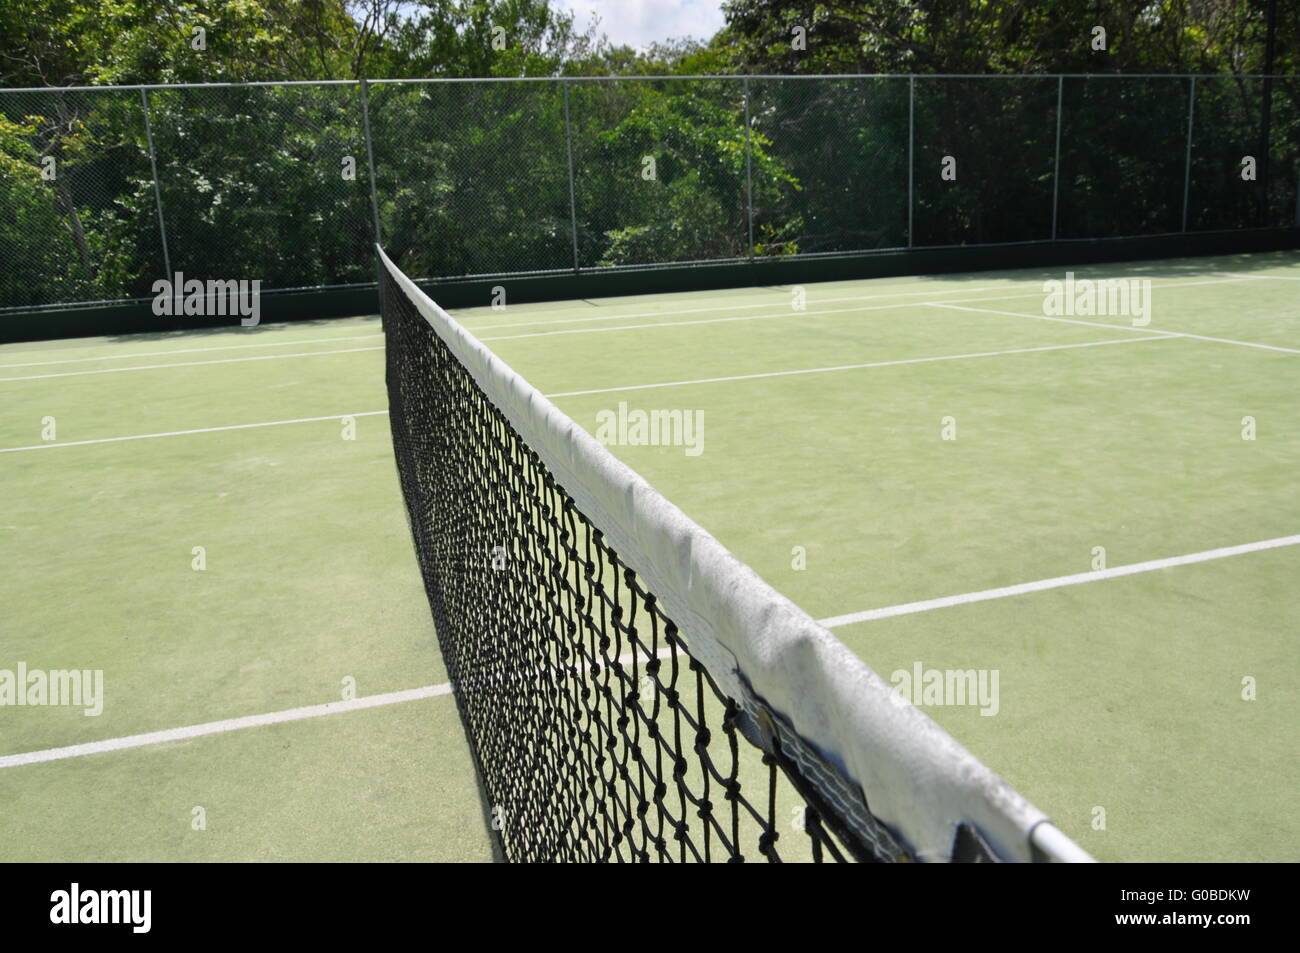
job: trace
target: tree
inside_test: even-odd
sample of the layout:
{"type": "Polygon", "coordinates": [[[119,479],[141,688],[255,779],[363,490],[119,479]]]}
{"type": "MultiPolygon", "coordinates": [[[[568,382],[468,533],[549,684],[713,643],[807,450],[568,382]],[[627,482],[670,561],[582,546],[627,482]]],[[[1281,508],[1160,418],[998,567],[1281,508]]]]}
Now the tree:
{"type": "MultiPolygon", "coordinates": [[[[734,63],[743,72],[789,73],[1200,72],[1258,73],[1263,66],[1265,12],[1270,0],[1045,0],[1029,4],[1019,0],[754,0],[725,0],[726,27],[714,41],[715,48],[734,49],[734,63]],[[1104,26],[1107,40],[1105,53],[1091,49],[1092,29],[1104,26]],[[806,30],[806,50],[795,49],[792,42],[795,27],[806,30]]],[[[1294,68],[1300,43],[1300,5],[1280,3],[1279,47],[1289,51],[1278,59],[1279,68],[1294,68]]]]}

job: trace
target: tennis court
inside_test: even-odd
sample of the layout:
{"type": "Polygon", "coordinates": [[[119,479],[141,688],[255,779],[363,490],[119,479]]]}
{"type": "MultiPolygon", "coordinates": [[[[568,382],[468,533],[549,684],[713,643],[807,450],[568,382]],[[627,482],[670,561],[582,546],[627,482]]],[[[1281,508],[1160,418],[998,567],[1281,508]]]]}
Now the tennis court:
{"type": "MultiPolygon", "coordinates": [[[[1024,271],[855,281],[457,310],[465,326],[591,433],[609,412],[675,410],[704,421],[692,445],[611,445],[612,451],[887,679],[898,669],[997,672],[996,714],[967,703],[920,706],[1098,860],[1297,860],[1300,830],[1286,805],[1297,785],[1294,582],[1300,569],[1300,428],[1295,385],[1300,349],[1300,254],[1279,253],[1077,268],[1078,278],[1151,279],[1149,324],[1120,315],[1045,315],[1043,282],[1062,272],[1024,271]]],[[[377,317],[246,329],[0,346],[1,550],[6,568],[5,664],[104,670],[103,714],[47,706],[10,710],[0,748],[0,854],[13,860],[490,859],[491,845],[471,758],[439,655],[394,469],[377,317]]]]}

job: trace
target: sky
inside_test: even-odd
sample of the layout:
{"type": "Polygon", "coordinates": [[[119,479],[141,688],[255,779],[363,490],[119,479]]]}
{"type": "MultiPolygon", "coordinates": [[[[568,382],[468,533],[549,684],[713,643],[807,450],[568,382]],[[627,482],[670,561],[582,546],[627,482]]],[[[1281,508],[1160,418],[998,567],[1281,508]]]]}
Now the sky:
{"type": "Polygon", "coordinates": [[[599,16],[598,32],[604,32],[613,43],[643,48],[652,42],[673,37],[691,36],[704,41],[724,25],[720,0],[556,0],[554,5],[574,13],[577,27],[583,30],[590,22],[593,13],[599,16]]]}

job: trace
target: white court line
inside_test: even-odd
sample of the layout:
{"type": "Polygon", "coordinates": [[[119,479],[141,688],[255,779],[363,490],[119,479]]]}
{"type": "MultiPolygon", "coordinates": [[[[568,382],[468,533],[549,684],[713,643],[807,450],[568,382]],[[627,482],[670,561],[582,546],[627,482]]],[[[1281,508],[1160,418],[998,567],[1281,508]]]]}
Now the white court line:
{"type": "MultiPolygon", "coordinates": [[[[453,691],[452,683],[439,684],[340,701],[301,707],[277,712],[227,719],[183,727],[28,752],[0,757],[0,769],[111,752],[190,739],[244,729],[302,720],[448,695],[453,691]]],[[[656,652],[656,658],[666,659],[675,654],[685,654],[682,650],[665,647],[656,652]]],[[[619,657],[620,663],[627,664],[647,656],[627,653],[619,657]]]]}
{"type": "MultiPolygon", "coordinates": [[[[175,349],[153,352],[135,352],[127,354],[4,364],[0,364],[0,370],[23,367],[106,361],[220,351],[372,339],[382,337],[381,333],[334,337],[175,349]]],[[[650,317],[767,307],[771,301],[751,304],[606,315],[580,318],[553,319],[525,322],[511,322],[470,327],[471,331],[555,324],[620,320],[629,318],[650,317]]],[[[869,295],[818,299],[813,295],[813,303],[832,303],[898,297],[912,297],[981,292],[995,289],[991,286],[971,288],[887,293],[869,295]]],[[[1233,277],[1222,277],[1206,281],[1154,286],[1161,289],[1250,280],[1300,280],[1300,276],[1250,275],[1233,277]]],[[[1028,294],[1002,295],[973,299],[956,299],[951,303],[969,303],[1039,296],[1038,291],[1028,294]]],[[[461,321],[473,321],[474,317],[464,317],[461,321]]],[[[790,312],[792,316],[807,312],[790,312]]]]}
{"type": "MultiPolygon", "coordinates": [[[[486,336],[478,339],[485,342],[549,336],[624,331],[662,327],[692,326],[705,324],[777,319],[805,316],[888,310],[905,307],[925,307],[928,302],[911,302],[902,304],[881,305],[847,308],[797,311],[785,310],[765,315],[748,315],[685,321],[673,321],[595,328],[566,329],[510,335],[486,336]]],[[[0,377],[0,382],[10,382],[182,367],[293,358],[383,350],[383,345],[378,346],[285,354],[149,365],[7,377],[0,377]]]]}
{"type": "Polygon", "coordinates": [[[1300,545],[1300,535],[1291,535],[1245,544],[1214,549],[1180,556],[1170,557],[997,588],[880,608],[818,620],[827,629],[868,621],[1019,595],[1209,561],[1255,552],[1296,545],[1300,545]]]}
{"type": "MultiPolygon", "coordinates": [[[[881,311],[932,306],[948,307],[958,310],[978,311],[983,309],[956,309],[956,304],[1009,300],[1042,296],[1039,292],[991,296],[984,298],[956,299],[950,302],[912,302],[851,308],[796,311],[792,310],[762,315],[751,315],[693,321],[670,321],[589,329],[566,329],[553,331],[482,337],[482,341],[496,341],[555,335],[643,329],[755,320],[765,320],[869,311],[881,311]]],[[[0,382],[10,382],[133,371],[138,371],[263,360],[317,356],[324,354],[340,354],[384,349],[381,345],[374,347],[343,349],[282,355],[272,355],[205,361],[183,362],[116,368],[0,378],[0,382]]],[[[1174,288],[1249,280],[1245,278],[1227,278],[1198,282],[1184,282],[1180,284],[1153,286],[1157,288],[1174,288]]],[[[1185,336],[1272,350],[1287,351],[1291,349],[1189,334],[1185,336]]],[[[75,359],[65,362],[36,362],[30,365],[0,365],[0,369],[7,367],[34,366],[40,363],[68,363],[82,361],[122,359],[125,355],[113,358],[89,358],[75,359]]],[[[243,345],[214,348],[198,348],[193,351],[218,350],[259,346],[283,346],[269,343],[264,345],[243,345]]],[[[647,313],[656,316],[694,313],[690,310],[647,313]]],[[[764,304],[703,309],[695,311],[733,310],[737,307],[756,307],[764,304]]],[[[571,319],[576,321],[599,320],[619,320],[619,315],[599,318],[571,319]]],[[[828,302],[866,300],[861,297],[824,299],[828,302]]],[[[1095,324],[1099,327],[1144,331],[1149,329],[1136,329],[1113,325],[1095,324]]],[[[321,339],[325,341],[369,338],[381,335],[364,335],[351,338],[321,339]]],[[[528,325],[520,324],[481,326],[478,331],[490,327],[515,327],[528,325]]],[[[987,313],[1000,313],[1024,317],[1038,317],[1012,312],[991,311],[987,313]]],[[[532,324],[545,324],[562,323],[563,319],[555,321],[530,322],[532,324]]],[[[1091,324],[1091,322],[1075,321],[1066,323],[1091,324]]],[[[952,289],[969,292],[981,289],[952,289]]],[[[154,352],[159,354],[184,352],[179,350],[172,352],[154,352]]],[[[283,344],[313,343],[305,342],[283,342],[283,344]]],[[[1154,332],[1175,335],[1181,332],[1154,332]]],[[[1251,276],[1265,279],[1273,276],[1251,276]]],[[[154,356],[152,353],[135,356],[154,356]]],[[[953,292],[933,292],[939,294],[953,292]]]]}
{"type": "MultiPolygon", "coordinates": [[[[753,304],[710,307],[706,308],[670,310],[566,319],[550,319],[528,322],[513,322],[477,326],[467,323],[473,321],[475,317],[457,316],[474,335],[483,330],[569,323],[584,323],[646,317],[668,317],[673,315],[765,307],[773,305],[770,301],[753,304]]],[[[815,293],[808,296],[807,304],[839,303],[849,301],[871,300],[883,297],[932,297],[943,294],[970,293],[995,290],[992,286],[971,288],[956,288],[929,293],[920,292],[828,298],[818,298],[815,293]]],[[[1153,285],[1153,289],[1173,289],[1211,284],[1218,284],[1249,280],[1244,277],[1221,277],[1201,281],[1181,282],[1174,284],[1153,285]]],[[[967,299],[953,299],[954,303],[1011,300],[1030,297],[1041,298],[1046,292],[1035,291],[1028,293],[1014,293],[967,299]]],[[[841,313],[863,309],[839,309],[835,311],[801,312],[790,309],[785,315],[792,317],[812,313],[841,313]]],[[[915,303],[903,303],[894,305],[878,306],[869,309],[874,310],[921,306],[915,303]]],[[[1020,279],[1011,279],[1019,282],[1005,291],[1013,292],[1025,282],[1020,279]]],[[[660,324],[647,324],[640,327],[654,327],[660,324]]],[[[662,322],[668,324],[686,322],[662,322]]]]}
{"type": "Polygon", "coordinates": [[[1181,332],[1170,331],[1148,327],[1140,327],[1129,324],[1109,324],[1079,319],[994,309],[966,307],[955,303],[941,302],[926,302],[925,304],[935,307],[969,312],[1002,315],[1106,329],[1158,335],[1181,336],[1181,332]]]}
{"type": "MultiPolygon", "coordinates": [[[[45,749],[0,757],[0,769],[97,754],[189,739],[243,729],[306,719],[446,695],[453,691],[450,682],[408,690],[219,721],[68,746],[45,749]]],[[[993,589],[892,606],[817,620],[819,624],[829,629],[872,620],[886,618],[1148,572],[1300,544],[1300,534],[1188,554],[993,589]]],[[[657,657],[666,658],[674,652],[670,647],[658,650],[657,657]]],[[[626,664],[634,657],[629,654],[619,657],[626,664]]]]}
{"type": "Polygon", "coordinates": [[[374,411],[254,423],[211,427],[165,432],[101,438],[76,441],[56,442],[20,447],[0,448],[1,453],[54,449],[62,447],[79,446],[185,435],[267,427],[312,422],[340,420],[345,417],[362,417],[387,414],[387,410],[374,411]]]}
{"type": "Polygon", "coordinates": [[[451,683],[445,683],[383,694],[296,708],[277,712],[242,717],[182,727],[0,757],[0,769],[179,741],[237,730],[295,721],[430,698],[451,693],[451,683]]]}
{"type": "MultiPolygon", "coordinates": [[[[543,319],[537,321],[474,325],[475,316],[458,316],[459,320],[475,335],[485,330],[571,323],[585,323],[647,317],[668,317],[674,315],[768,307],[773,302],[768,301],[751,304],[707,307],[703,308],[667,310],[570,318],[543,319]]],[[[969,288],[953,288],[945,290],[903,292],[843,297],[821,298],[814,293],[808,296],[807,304],[823,304],[897,297],[932,297],[940,295],[998,290],[991,286],[969,288]]],[[[1153,286],[1153,288],[1174,288],[1241,281],[1275,276],[1250,276],[1246,277],[1224,276],[1220,273],[1210,273],[1220,275],[1208,280],[1153,286]]],[[[971,299],[955,299],[958,303],[1012,299],[1019,297],[1039,297],[1046,293],[1033,292],[1028,294],[1010,294],[971,299]]],[[[1014,293],[1018,285],[1004,289],[1014,293]]],[[[807,313],[790,311],[790,316],[807,313]]],[[[1010,279],[1023,285],[1024,279],[1010,279]]]]}
{"type": "MultiPolygon", "coordinates": [[[[587,329],[566,329],[551,331],[479,337],[484,342],[570,334],[604,332],[757,320],[765,320],[811,316],[928,307],[932,302],[926,301],[832,309],[801,310],[788,309],[764,315],[746,315],[689,321],[665,321],[634,325],[624,325],[587,329]]],[[[949,303],[974,303],[1044,297],[1044,292],[1031,292],[964,299],[954,299],[949,303]]],[[[1247,280],[1243,278],[1226,278],[1170,285],[1156,285],[1153,289],[1177,288],[1198,285],[1226,283],[1247,280]]],[[[477,337],[477,332],[493,327],[512,327],[527,326],[519,324],[467,327],[477,337]]],[[[666,311],[624,317],[661,316],[689,313],[685,311],[666,311]]],[[[822,303],[862,300],[862,298],[846,298],[824,299],[822,303]]],[[[577,321],[617,320],[613,317],[573,319],[577,321]]],[[[532,322],[539,325],[562,323],[557,320],[532,322]]],[[[699,311],[728,310],[733,308],[708,308],[699,311]]],[[[982,289],[953,289],[968,292],[982,289]]],[[[743,307],[768,306],[764,304],[743,307]]]]}
{"type": "MultiPolygon", "coordinates": [[[[933,302],[926,301],[829,309],[796,310],[789,308],[767,314],[734,316],[683,321],[666,321],[632,325],[617,325],[608,327],[567,329],[477,337],[482,342],[523,339],[549,336],[614,332],[664,327],[683,327],[719,323],[797,318],[816,316],[895,310],[905,308],[922,308],[930,306],[933,302]]],[[[987,300],[997,301],[1015,297],[1042,297],[1036,293],[1032,295],[1007,296],[985,299],[958,299],[977,302],[987,300]]],[[[662,314],[673,314],[686,312],[665,312],[662,314]]],[[[702,310],[731,310],[727,309],[698,309],[702,310]]],[[[553,322],[535,322],[539,324],[548,324],[553,322]]],[[[523,325],[509,325],[504,327],[517,327],[523,325]]],[[[831,299],[836,300],[856,300],[852,299],[831,299]]],[[[1097,325],[1103,327],[1112,327],[1107,325],[1097,325]]]]}
{"type": "Polygon", "coordinates": [[[1012,349],[1008,350],[927,357],[794,370],[778,371],[710,378],[621,386],[606,388],[545,394],[549,398],[582,396],[636,390],[644,390],[700,384],[715,383],[894,366],[1052,351],[1157,340],[1166,340],[1178,335],[1170,333],[1150,336],[1012,349]]]}
{"type": "Polygon", "coordinates": [[[248,357],[134,366],[92,370],[63,372],[0,378],[0,382],[11,382],[138,371],[257,361],[275,360],[383,350],[383,345],[286,354],[264,355],[248,357]]]}
{"type": "Polygon", "coordinates": [[[799,311],[788,309],[764,315],[748,315],[680,321],[672,321],[593,328],[576,328],[505,335],[491,335],[478,338],[482,342],[522,339],[548,336],[615,332],[662,327],[683,327],[719,323],[795,318],[810,316],[889,310],[907,307],[922,307],[925,303],[910,303],[799,311]]]}
{"type": "MultiPolygon", "coordinates": [[[[476,326],[466,323],[475,319],[471,316],[457,318],[474,334],[484,330],[570,323],[584,323],[650,317],[667,317],[675,315],[771,307],[775,303],[771,300],[751,304],[719,306],[687,309],[663,309],[658,311],[623,314],[611,314],[592,317],[548,319],[524,322],[509,322],[476,326]]],[[[994,289],[989,286],[974,288],[956,288],[945,290],[922,291],[829,298],[818,298],[813,294],[817,304],[870,300],[895,297],[911,297],[980,292],[994,289]]]]}
{"type": "Polygon", "coordinates": [[[1182,331],[1166,331],[1154,328],[1096,322],[1052,316],[1021,313],[1000,310],[965,307],[961,305],[942,302],[925,302],[933,307],[972,312],[994,314],[1081,325],[1099,328],[1130,331],[1141,333],[1182,337],[1259,349],[1289,353],[1300,354],[1300,349],[1289,348],[1252,342],[1201,335],[1182,331]]]}
{"type": "MultiPolygon", "coordinates": [[[[1227,277],[1210,279],[1199,281],[1185,281],[1168,284],[1153,285],[1151,290],[1177,290],[1183,288],[1245,281],[1251,279],[1243,277],[1227,277]]],[[[1047,293],[1041,291],[1004,295],[992,295],[980,298],[962,299],[954,299],[946,303],[954,304],[967,303],[976,303],[988,301],[1015,300],[1026,298],[1045,298],[1047,293]]],[[[1119,280],[1129,280],[1125,278],[1119,280]]]]}
{"type": "MultiPolygon", "coordinates": [[[[549,398],[557,398],[704,384],[852,370],[1052,351],[1169,339],[1179,336],[1170,332],[1159,335],[1014,349],[999,351],[927,357],[826,367],[780,371],[712,378],[620,386],[607,388],[545,394],[549,398]]],[[[339,419],[345,416],[358,417],[387,414],[387,410],[204,428],[33,445],[0,449],[0,453],[29,451],[182,435],[264,427],[339,419]]]]}
{"type": "MultiPolygon", "coordinates": [[[[475,335],[484,330],[570,323],[587,323],[645,317],[670,317],[674,315],[766,307],[771,306],[772,302],[762,302],[754,304],[723,306],[693,309],[667,310],[618,315],[503,323],[488,325],[464,325],[475,335]]],[[[956,288],[931,293],[921,292],[828,298],[817,298],[815,294],[806,299],[808,304],[820,304],[877,299],[883,297],[912,297],[996,290],[991,286],[971,288],[956,288]]],[[[791,309],[778,314],[766,315],[758,318],[795,317],[811,314],[847,313],[862,310],[890,310],[897,308],[924,306],[924,302],[894,304],[864,308],[830,309],[811,311],[795,311],[791,309]]],[[[1001,294],[982,298],[953,299],[954,303],[972,303],[1007,300],[1030,297],[1043,297],[1045,292],[1001,294]]],[[[1225,283],[1247,280],[1241,277],[1226,277],[1174,284],[1152,286],[1161,289],[1225,283]]],[[[670,321],[635,326],[641,328],[709,322],[678,322],[670,321]]],[[[484,338],[480,340],[502,340],[517,337],[544,336],[544,332],[533,335],[500,336],[484,338]]],[[[752,320],[752,317],[739,316],[723,320],[752,320]]],[[[1016,292],[1015,286],[1005,289],[1011,292],[1016,292]]],[[[474,318],[461,318],[462,324],[474,318]]]]}
{"type": "MultiPolygon", "coordinates": [[[[0,364],[0,370],[23,367],[118,360],[203,352],[285,346],[371,339],[383,336],[379,333],[370,334],[219,346],[186,348],[103,356],[4,364],[0,364]]],[[[752,304],[605,315],[595,317],[552,319],[524,322],[511,322],[470,327],[471,331],[553,324],[621,320],[629,318],[650,317],[767,307],[772,302],[761,302],[752,304]]],[[[813,303],[835,303],[897,297],[913,297],[982,292],[995,289],[991,286],[970,288],[882,293],[882,294],[819,299],[813,294],[813,303]]],[[[1154,286],[1160,289],[1249,280],[1300,280],[1300,277],[1265,275],[1225,276],[1206,281],[1154,286]]],[[[1002,300],[1017,297],[1038,297],[1038,291],[1027,295],[1002,295],[969,300],[973,302],[1002,300]]],[[[472,322],[474,317],[463,317],[462,322],[472,322]]],[[[953,303],[966,303],[966,299],[958,299],[953,303]]]]}
{"type": "Polygon", "coordinates": [[[124,354],[6,364],[0,364],[0,370],[15,368],[129,359],[138,358],[163,357],[177,354],[200,353],[244,349],[286,346],[344,341],[366,340],[383,337],[382,332],[369,334],[342,336],[333,338],[295,339],[277,342],[270,342],[175,349],[153,352],[139,352],[124,354]]]}
{"type": "Polygon", "coordinates": [[[1300,354],[1300,349],[1296,349],[1253,342],[1202,335],[1189,332],[1175,332],[1182,337],[1212,342],[1229,344],[1252,348],[1296,354],[1300,354]]]}

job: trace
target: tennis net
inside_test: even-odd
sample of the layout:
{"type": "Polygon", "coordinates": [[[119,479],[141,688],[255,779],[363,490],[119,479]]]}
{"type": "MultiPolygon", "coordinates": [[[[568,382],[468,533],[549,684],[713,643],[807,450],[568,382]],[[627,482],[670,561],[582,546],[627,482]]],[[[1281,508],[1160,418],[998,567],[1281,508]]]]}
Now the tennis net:
{"type": "Polygon", "coordinates": [[[488,822],[501,855],[511,861],[1064,860],[1088,858],[1038,812],[793,604],[783,598],[447,315],[379,250],[390,416],[400,483],[440,645],[480,778],[488,822]]]}

